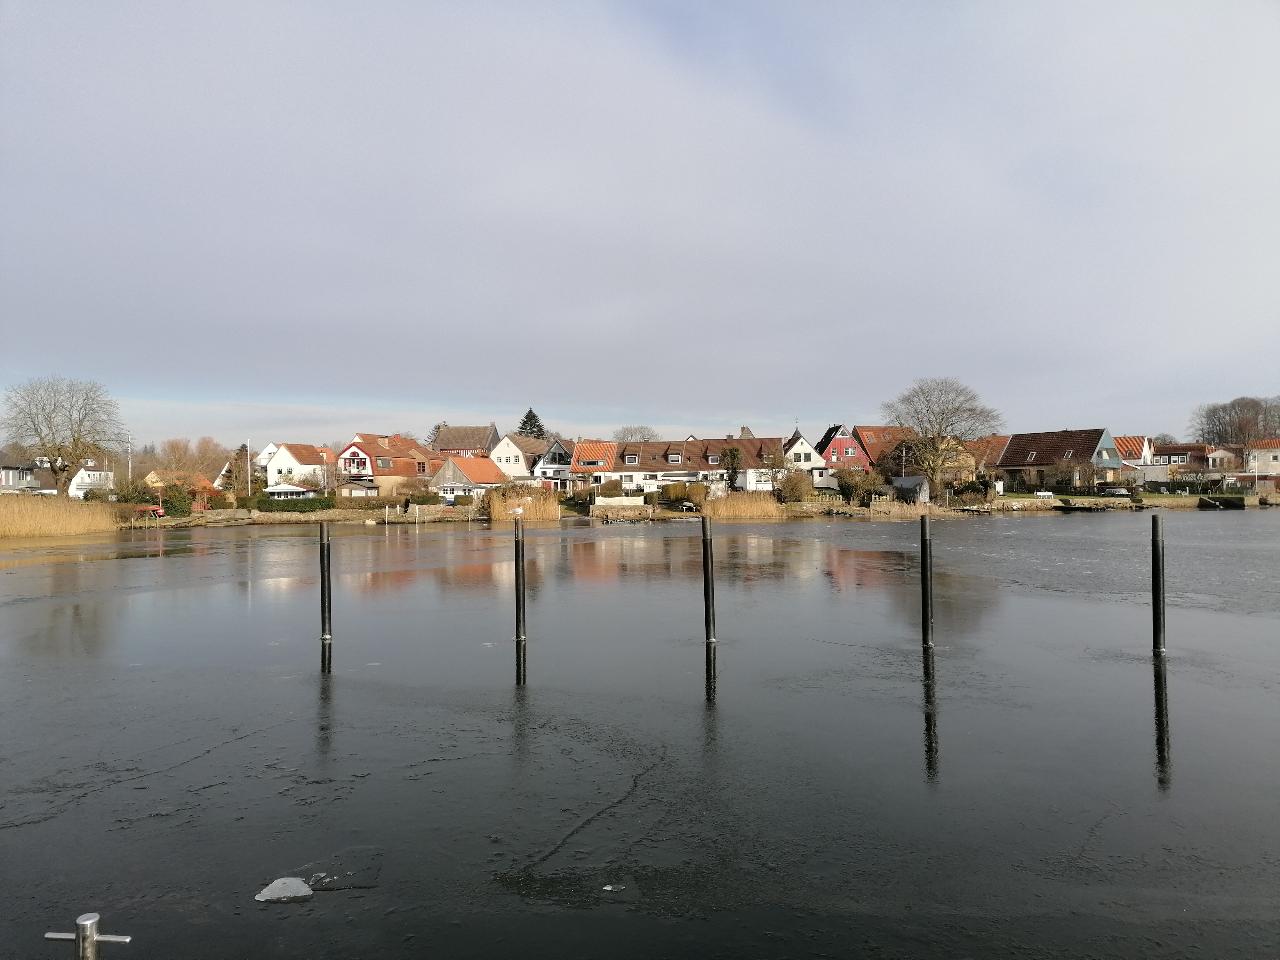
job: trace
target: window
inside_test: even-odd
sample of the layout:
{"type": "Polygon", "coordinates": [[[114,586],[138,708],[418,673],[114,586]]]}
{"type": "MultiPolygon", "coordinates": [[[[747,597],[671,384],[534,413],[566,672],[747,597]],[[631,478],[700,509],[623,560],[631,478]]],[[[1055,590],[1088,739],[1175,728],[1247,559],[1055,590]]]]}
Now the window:
{"type": "Polygon", "coordinates": [[[1154,463],[1160,465],[1169,464],[1169,456],[1155,456],[1154,459],[1154,463]]]}
{"type": "Polygon", "coordinates": [[[875,436],[874,432],[870,431],[866,431],[864,435],[867,441],[875,441],[875,436]]]}
{"type": "Polygon", "coordinates": [[[425,475],[427,471],[427,463],[420,460],[417,464],[417,473],[420,475],[425,475]]]}
{"type": "Polygon", "coordinates": [[[721,458],[717,455],[708,455],[708,463],[712,465],[719,464],[721,458]]]}
{"type": "Polygon", "coordinates": [[[625,463],[629,465],[634,465],[638,464],[638,455],[633,454],[629,454],[625,456],[625,463]]]}
{"type": "Polygon", "coordinates": [[[798,463],[801,462],[801,454],[798,452],[793,454],[793,461],[798,463]]]}
{"type": "Polygon", "coordinates": [[[599,467],[604,466],[604,460],[582,460],[582,466],[589,467],[599,467]]]}
{"type": "Polygon", "coordinates": [[[803,453],[803,462],[811,462],[813,456],[809,453],[803,453]]]}
{"type": "Polygon", "coordinates": [[[389,458],[377,458],[377,466],[381,469],[390,469],[391,465],[391,462],[389,458]]]}
{"type": "Polygon", "coordinates": [[[1178,456],[1170,456],[1170,463],[1175,464],[1186,464],[1188,461],[1188,457],[1185,455],[1178,456]]]}
{"type": "Polygon", "coordinates": [[[650,473],[648,474],[644,474],[644,480],[658,480],[658,474],[654,473],[650,473]]]}
{"type": "Polygon", "coordinates": [[[1034,462],[1036,458],[1036,452],[1032,452],[1028,453],[1026,460],[1027,464],[1028,463],[1034,462]]]}
{"type": "Polygon", "coordinates": [[[594,474],[591,479],[591,483],[595,485],[600,485],[602,482],[602,476],[598,474],[594,474]]]}
{"type": "Polygon", "coordinates": [[[847,457],[854,457],[854,451],[852,447],[846,447],[843,454],[847,457]]]}
{"type": "Polygon", "coordinates": [[[1276,454],[1271,455],[1271,460],[1274,464],[1276,462],[1280,462],[1280,455],[1276,454]]]}
{"type": "Polygon", "coordinates": [[[624,484],[632,484],[634,481],[634,475],[621,475],[621,482],[624,484]]]}
{"type": "Polygon", "coordinates": [[[668,463],[675,464],[681,463],[682,459],[680,454],[669,454],[667,458],[668,463]]]}
{"type": "Polygon", "coordinates": [[[1074,451],[1070,449],[1065,451],[1063,455],[1063,459],[1064,461],[1072,459],[1074,451]]]}

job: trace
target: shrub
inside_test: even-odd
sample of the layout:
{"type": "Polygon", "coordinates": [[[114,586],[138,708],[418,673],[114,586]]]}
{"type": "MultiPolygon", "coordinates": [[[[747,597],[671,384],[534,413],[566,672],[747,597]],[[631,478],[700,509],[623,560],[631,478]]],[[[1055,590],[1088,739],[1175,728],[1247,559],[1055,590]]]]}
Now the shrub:
{"type": "Polygon", "coordinates": [[[610,497],[615,497],[622,496],[624,491],[621,481],[617,479],[611,479],[600,486],[597,491],[597,496],[610,497]]]}
{"type": "Polygon", "coordinates": [[[660,498],[660,493],[656,491],[644,493],[643,498],[646,505],[656,506],[659,502],[660,498]]]}
{"type": "Polygon", "coordinates": [[[813,492],[812,478],[809,472],[797,470],[789,472],[778,485],[777,493],[779,499],[783,502],[804,502],[813,492]]]}
{"type": "Polygon", "coordinates": [[[882,485],[882,481],[878,475],[864,471],[845,468],[841,468],[833,471],[833,476],[836,480],[840,494],[847,502],[864,506],[869,502],[870,498],[882,485]]]}
{"type": "Polygon", "coordinates": [[[454,506],[470,506],[474,504],[474,497],[470,495],[457,495],[454,500],[454,506]]]}
{"type": "Polygon", "coordinates": [[[409,499],[412,504],[427,505],[437,505],[442,503],[443,499],[439,494],[433,493],[419,493],[411,495],[409,499]]]}
{"type": "Polygon", "coordinates": [[[117,503],[132,503],[136,504],[157,503],[158,499],[154,490],[140,481],[133,481],[117,485],[114,491],[117,503]]]}
{"type": "Polygon", "coordinates": [[[708,493],[708,486],[700,482],[686,484],[685,498],[700,507],[705,503],[708,493]]]}
{"type": "Polygon", "coordinates": [[[228,494],[221,492],[212,495],[209,499],[209,508],[217,510],[230,509],[234,506],[232,499],[228,494]]]}
{"type": "Polygon", "coordinates": [[[663,499],[670,501],[682,501],[688,498],[688,485],[682,481],[664,485],[659,489],[663,499]]]}
{"type": "Polygon", "coordinates": [[[167,516],[182,517],[191,516],[193,500],[190,491],[181,485],[167,485],[162,490],[162,499],[163,507],[167,516]]]}

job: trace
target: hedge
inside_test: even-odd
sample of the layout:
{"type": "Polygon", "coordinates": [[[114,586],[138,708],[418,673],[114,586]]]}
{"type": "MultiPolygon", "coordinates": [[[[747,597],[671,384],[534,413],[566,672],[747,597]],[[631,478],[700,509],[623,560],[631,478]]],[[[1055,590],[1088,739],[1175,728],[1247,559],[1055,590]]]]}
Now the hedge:
{"type": "Polygon", "coordinates": [[[333,509],[335,502],[333,497],[306,498],[274,499],[263,498],[255,504],[255,509],[264,512],[312,512],[333,509]]]}

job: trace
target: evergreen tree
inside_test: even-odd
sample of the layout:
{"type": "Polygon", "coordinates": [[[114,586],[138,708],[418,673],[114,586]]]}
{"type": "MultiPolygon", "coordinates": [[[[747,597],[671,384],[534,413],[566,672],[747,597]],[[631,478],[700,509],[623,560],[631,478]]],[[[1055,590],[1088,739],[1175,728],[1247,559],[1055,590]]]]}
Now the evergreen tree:
{"type": "Polygon", "coordinates": [[[546,439],[547,433],[541,420],[531,407],[529,408],[520,423],[516,432],[520,435],[540,439],[546,439]]]}

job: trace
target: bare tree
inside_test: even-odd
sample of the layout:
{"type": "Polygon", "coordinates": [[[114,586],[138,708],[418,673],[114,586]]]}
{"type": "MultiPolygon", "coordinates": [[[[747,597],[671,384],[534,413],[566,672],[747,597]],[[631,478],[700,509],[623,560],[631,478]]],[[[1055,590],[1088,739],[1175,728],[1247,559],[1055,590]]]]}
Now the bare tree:
{"type": "Polygon", "coordinates": [[[1273,437],[1280,434],[1280,397],[1246,397],[1237,398],[1225,403],[1202,404],[1193,411],[1189,431],[1196,442],[1215,446],[1236,445],[1248,445],[1259,439],[1273,437]]]}
{"type": "Polygon", "coordinates": [[[893,423],[913,430],[916,435],[912,443],[914,460],[922,475],[928,478],[932,489],[939,489],[943,475],[955,458],[957,446],[997,432],[1003,427],[1003,420],[998,411],[983,404],[975,391],[953,378],[928,378],[917,380],[911,387],[895,399],[882,404],[882,413],[893,423]]]}
{"type": "Polygon", "coordinates": [[[629,442],[657,441],[661,439],[660,434],[652,427],[645,425],[629,425],[618,428],[613,434],[613,440],[620,443],[629,442]]]}
{"type": "Polygon", "coordinates": [[[769,475],[771,490],[776,491],[781,483],[794,468],[793,462],[780,446],[767,451],[760,458],[760,468],[766,471],[769,475]]]}
{"type": "Polygon", "coordinates": [[[1178,439],[1174,436],[1168,433],[1160,433],[1150,439],[1153,446],[1158,445],[1167,445],[1179,443],[1178,439]]]}
{"type": "Polygon", "coordinates": [[[101,383],[58,377],[41,377],[10,387],[5,393],[4,412],[0,425],[11,443],[21,446],[32,456],[47,459],[55,478],[58,495],[66,497],[71,480],[86,460],[100,460],[123,440],[124,429],[120,419],[118,405],[101,383]]]}

